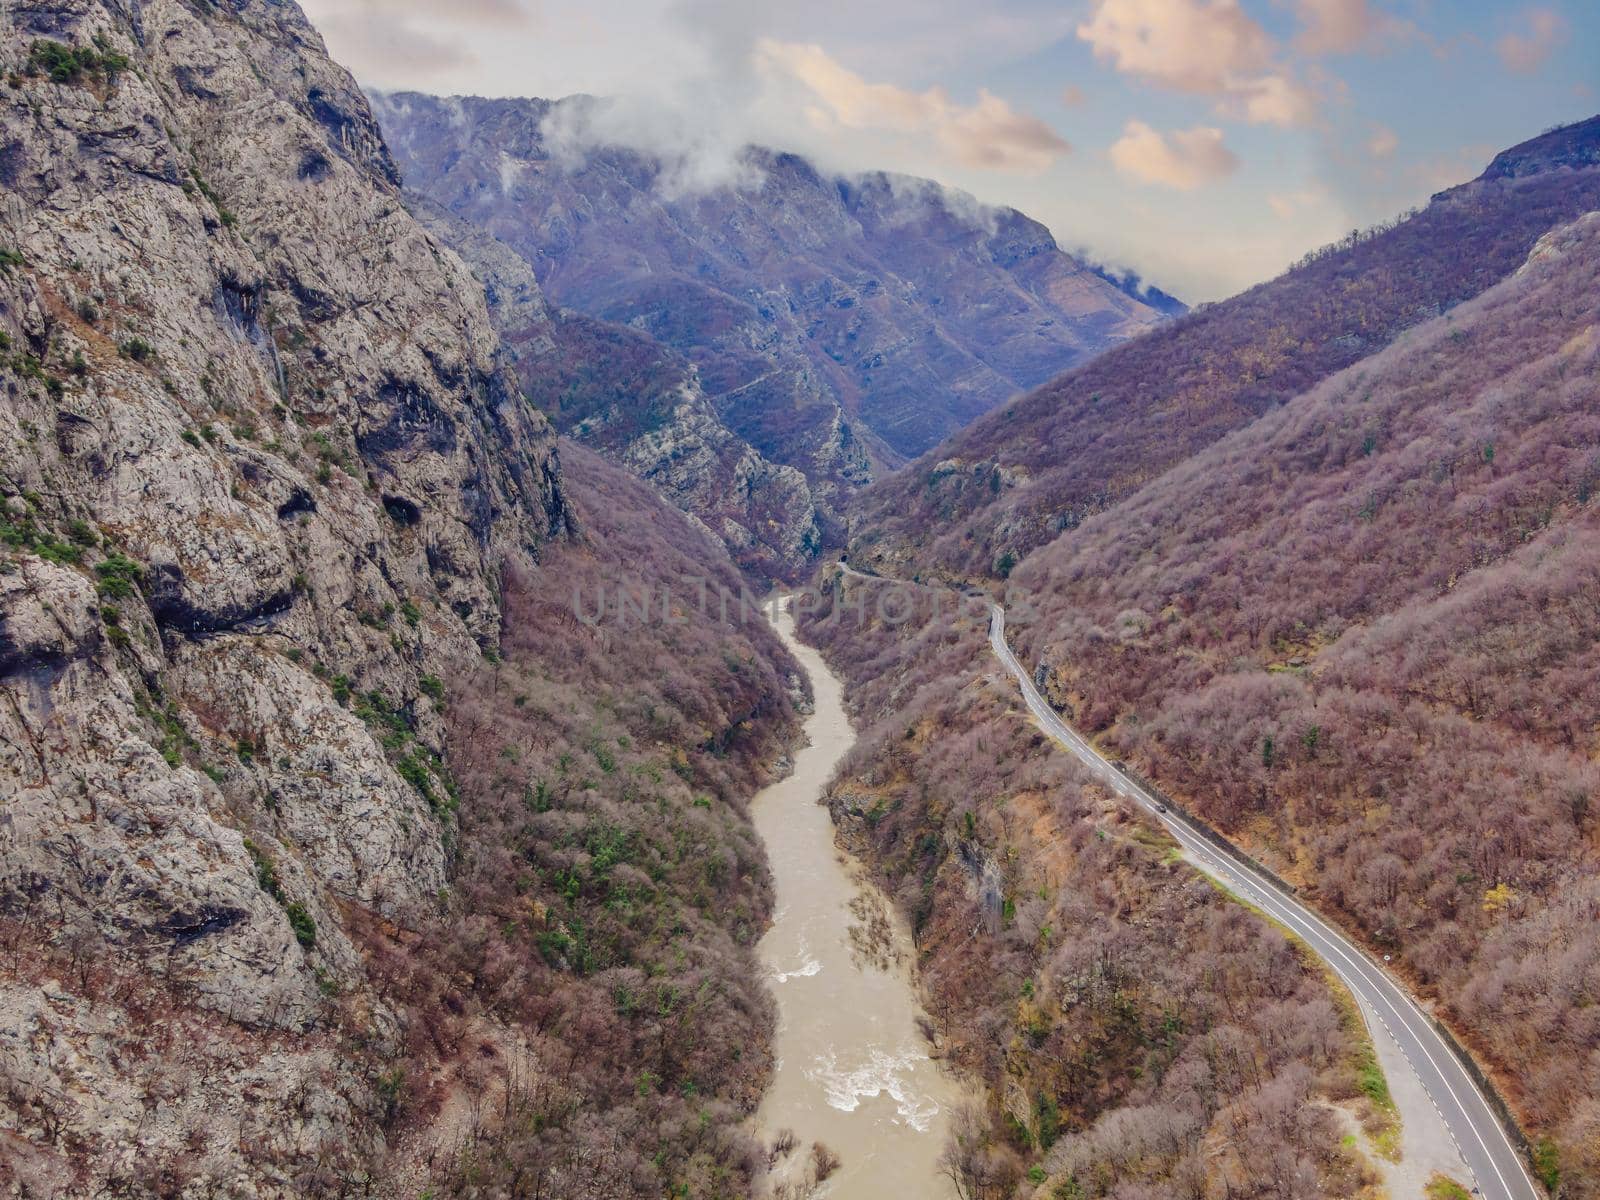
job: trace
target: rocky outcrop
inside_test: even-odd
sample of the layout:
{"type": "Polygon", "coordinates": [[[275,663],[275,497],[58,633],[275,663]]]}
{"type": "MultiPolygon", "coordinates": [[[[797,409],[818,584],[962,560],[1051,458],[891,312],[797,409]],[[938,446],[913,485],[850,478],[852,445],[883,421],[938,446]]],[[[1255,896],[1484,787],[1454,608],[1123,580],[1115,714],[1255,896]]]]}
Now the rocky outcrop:
{"type": "MultiPolygon", "coordinates": [[[[664,423],[619,447],[619,460],[685,510],[700,517],[723,540],[736,560],[755,572],[793,581],[807,572],[821,539],[813,496],[804,475],[797,469],[768,461],[720,422],[692,374],[681,384],[664,423]]],[[[604,425],[597,421],[578,425],[574,434],[604,438],[604,425]]]]}
{"type": "Polygon", "coordinates": [[[654,485],[667,499],[702,522],[722,540],[737,563],[759,579],[796,581],[809,571],[827,520],[801,470],[773,463],[727,427],[704,394],[697,369],[686,358],[638,330],[548,306],[531,265],[506,244],[445,212],[425,197],[413,194],[409,200],[419,219],[443,241],[455,248],[483,282],[494,320],[528,398],[544,410],[563,433],[590,446],[654,485]]]}
{"type": "Polygon", "coordinates": [[[839,543],[843,503],[873,476],[906,461],[1016,393],[1161,322],[1175,301],[1121,282],[1061,251],[1045,227],[1012,210],[990,209],[930,182],[876,174],[847,180],[826,176],[800,157],[753,149],[746,155],[750,184],[683,192],[668,165],[633,150],[602,144],[577,155],[552,149],[547,122],[581,128],[587,101],[446,99],[404,94],[378,98],[375,105],[413,191],[509,247],[529,265],[552,303],[635,331],[689,360],[719,421],[766,460],[801,471],[810,487],[824,544],[839,543]]]}
{"type": "Polygon", "coordinates": [[[405,924],[429,914],[446,884],[454,828],[436,704],[440,677],[498,644],[500,565],[531,562],[568,527],[551,427],[522,400],[471,272],[411,217],[368,104],[292,3],[42,0],[0,14],[0,423],[0,962],[0,1180],[21,1194],[182,1193],[184,1172],[203,1174],[219,1194],[307,1195],[373,1153],[376,1090],[351,1045],[382,1045],[396,1035],[382,998],[367,994],[356,926],[363,917],[405,924]]]}

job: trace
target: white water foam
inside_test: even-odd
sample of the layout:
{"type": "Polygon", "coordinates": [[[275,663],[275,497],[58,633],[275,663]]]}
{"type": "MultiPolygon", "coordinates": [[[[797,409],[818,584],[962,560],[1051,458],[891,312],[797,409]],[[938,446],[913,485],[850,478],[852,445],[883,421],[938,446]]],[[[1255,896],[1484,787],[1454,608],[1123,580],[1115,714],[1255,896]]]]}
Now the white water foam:
{"type": "Polygon", "coordinates": [[[929,1097],[917,1095],[912,1089],[910,1077],[921,1056],[915,1050],[892,1054],[874,1049],[867,1062],[850,1067],[840,1066],[831,1052],[819,1056],[805,1072],[807,1078],[821,1086],[830,1106],[844,1112],[854,1112],[863,1101],[885,1093],[893,1099],[900,1118],[918,1132],[927,1132],[941,1107],[929,1097]]]}
{"type": "Polygon", "coordinates": [[[813,977],[822,971],[822,962],[811,955],[808,943],[802,938],[796,955],[800,960],[800,965],[792,969],[773,969],[770,974],[770,979],[776,984],[782,984],[793,978],[813,977]]]}

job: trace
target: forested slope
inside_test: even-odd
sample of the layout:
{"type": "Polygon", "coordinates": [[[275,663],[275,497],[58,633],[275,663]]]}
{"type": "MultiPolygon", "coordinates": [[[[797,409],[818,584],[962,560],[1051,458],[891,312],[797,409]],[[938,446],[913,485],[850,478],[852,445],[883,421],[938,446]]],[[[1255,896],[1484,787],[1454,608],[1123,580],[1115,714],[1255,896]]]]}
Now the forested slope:
{"type": "Polygon", "coordinates": [[[1371,355],[1407,330],[1479,294],[1518,268],[1537,239],[1550,229],[1600,206],[1600,117],[1556,131],[1505,152],[1477,180],[1437,195],[1425,209],[1390,226],[1343,242],[1235,298],[1208,305],[1109,352],[978,421],[905,469],[863,493],[852,509],[851,553],[889,574],[934,573],[963,577],[1004,574],[1011,565],[1226,434],[1289,402],[1322,379],[1371,355]]]}
{"type": "Polygon", "coordinates": [[[1600,910],[1600,835],[1593,812],[1600,752],[1600,499],[1600,216],[1591,215],[1545,238],[1517,276],[1206,450],[1027,560],[1012,578],[1033,608],[1014,636],[1056,703],[1227,833],[1254,847],[1433,996],[1484,1056],[1536,1133],[1550,1138],[1547,1165],[1571,1197],[1600,1191],[1600,1110],[1590,1085],[1600,1070],[1592,999],[1600,971],[1592,924],[1600,910]]]}
{"type": "Polygon", "coordinates": [[[1174,846],[1086,776],[1028,721],[1012,682],[989,654],[986,605],[959,610],[942,588],[880,602],[884,584],[835,576],[824,603],[806,613],[801,626],[845,678],[861,736],[829,794],[842,840],[862,854],[912,923],[933,1032],[943,1053],[984,1082],[988,1101],[960,1120],[946,1161],[966,1196],[990,1200],[1020,1195],[1100,1197],[1376,1198],[1372,1156],[1391,1134],[1391,1113],[1361,1089],[1374,1078],[1361,1019],[1315,961],[1266,921],[1227,898],[1179,859],[1174,846]],[[1365,1130],[1351,1145],[1343,1142],[1350,1123],[1365,1130]]]}

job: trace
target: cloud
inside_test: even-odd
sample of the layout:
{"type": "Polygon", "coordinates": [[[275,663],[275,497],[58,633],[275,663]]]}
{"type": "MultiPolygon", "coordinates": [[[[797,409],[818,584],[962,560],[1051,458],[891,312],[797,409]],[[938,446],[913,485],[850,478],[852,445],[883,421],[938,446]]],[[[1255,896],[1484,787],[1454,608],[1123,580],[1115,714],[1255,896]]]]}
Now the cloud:
{"type": "Polygon", "coordinates": [[[1509,32],[1497,42],[1496,49],[1507,68],[1518,73],[1531,73],[1540,68],[1565,37],[1568,31],[1567,21],[1558,12],[1544,7],[1526,11],[1524,18],[1526,32],[1509,32]]]}
{"type": "Polygon", "coordinates": [[[1069,108],[1079,108],[1087,102],[1087,96],[1083,89],[1074,83],[1064,86],[1060,95],[1060,99],[1063,106],[1069,108]]]}
{"type": "Polygon", "coordinates": [[[1224,112],[1242,116],[1251,123],[1275,125],[1286,128],[1308,124],[1315,115],[1315,104],[1310,92],[1284,75],[1274,74],[1255,79],[1225,100],[1221,107],[1224,112]]]}
{"type": "Polygon", "coordinates": [[[1141,182],[1189,191],[1225,178],[1239,167],[1239,159],[1224,143],[1222,131],[1212,127],[1201,127],[1164,134],[1141,121],[1133,120],[1127,123],[1123,135],[1110,149],[1111,162],[1120,173],[1141,182]]]}
{"type": "Polygon", "coordinates": [[[1325,192],[1318,186],[1290,193],[1268,193],[1267,204],[1281,220],[1288,221],[1292,220],[1304,212],[1315,209],[1324,204],[1328,198],[1325,192]]]}
{"type": "Polygon", "coordinates": [[[651,97],[626,96],[613,98],[571,97],[551,108],[541,125],[541,141],[553,160],[566,169],[576,169],[598,147],[615,146],[631,148],[654,156],[661,166],[653,186],[668,200],[725,187],[748,191],[760,187],[765,175],[748,155],[742,128],[709,113],[703,123],[687,120],[685,106],[651,97]]]}
{"type": "Polygon", "coordinates": [[[454,32],[458,27],[510,30],[526,27],[531,19],[519,0],[355,0],[304,0],[303,8],[323,36],[334,56],[363,80],[388,85],[410,86],[474,64],[478,58],[454,32]]]}
{"type": "Polygon", "coordinates": [[[1388,158],[1393,156],[1399,145],[1399,139],[1393,130],[1385,126],[1379,125],[1374,130],[1367,144],[1368,152],[1375,158],[1388,158]]]}
{"type": "Polygon", "coordinates": [[[1097,58],[1112,63],[1118,71],[1142,77],[1174,90],[1214,98],[1220,111],[1252,122],[1289,126],[1307,123],[1314,112],[1313,96],[1276,61],[1277,46],[1264,29],[1244,12],[1237,0],[1098,0],[1091,19],[1077,28],[1077,37],[1090,44],[1097,58]]]}
{"type": "Polygon", "coordinates": [[[1305,28],[1295,40],[1296,48],[1307,55],[1344,54],[1398,40],[1415,32],[1408,24],[1374,8],[1368,0],[1297,0],[1296,7],[1305,28]]]}
{"type": "Polygon", "coordinates": [[[805,114],[814,127],[881,131],[929,137],[962,166],[1029,172],[1045,171],[1071,146],[1044,121],[1013,109],[1008,102],[983,88],[975,104],[967,107],[953,101],[945,89],[937,86],[918,92],[891,84],[870,82],[836,61],[821,46],[762,39],[757,46],[757,61],[763,70],[798,84],[807,92],[805,114]]]}

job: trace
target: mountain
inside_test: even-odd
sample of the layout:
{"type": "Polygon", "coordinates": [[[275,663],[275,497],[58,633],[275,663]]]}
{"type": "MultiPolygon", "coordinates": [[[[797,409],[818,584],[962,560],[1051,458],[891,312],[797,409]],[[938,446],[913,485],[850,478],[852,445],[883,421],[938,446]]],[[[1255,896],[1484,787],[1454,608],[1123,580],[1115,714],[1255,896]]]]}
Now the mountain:
{"type": "MultiPolygon", "coordinates": [[[[1005,577],[1014,646],[1052,702],[1083,731],[1295,884],[1301,895],[1402,973],[1472,1050],[1531,1137],[1534,1167],[1554,1195],[1600,1195],[1600,1114],[1586,1084],[1596,1068],[1592,993],[1600,962],[1588,929],[1600,907],[1600,833],[1594,815],[1600,735],[1595,593],[1600,560],[1600,362],[1600,117],[1551,132],[1499,155],[1484,174],[1396,225],[1314,256],[1278,280],[1174,322],[980,421],[906,471],[858,496],[851,558],[902,574],[1005,577]]],[[[928,870],[925,847],[949,846],[953,797],[997,794],[1005,806],[978,809],[965,827],[1025,865],[1049,860],[1071,832],[1012,809],[1044,789],[1026,765],[988,764],[991,731],[974,744],[988,777],[940,791],[952,721],[971,728],[979,698],[970,664],[942,684],[936,662],[958,639],[925,633],[868,657],[825,628],[879,734],[851,780],[880,871],[928,870]],[[942,736],[920,743],[921,722],[937,719],[942,736]]],[[[1108,1142],[1085,1139],[1044,1163],[1052,1171],[1114,1153],[1108,1142]]],[[[954,896],[933,913],[960,916],[954,896]]]]}
{"type": "Polygon", "coordinates": [[[1600,211],[1546,234],[1516,275],[1206,449],[1022,562],[1010,580],[1032,611],[1015,639],[1057,705],[1221,829],[1248,843],[1324,909],[1396,963],[1466,1035],[1568,1182],[1561,1195],[1594,1195],[1600,1187],[1600,1116],[1583,1081],[1596,1065],[1588,983],[1600,970],[1600,949],[1582,934],[1600,905],[1600,830],[1591,809],[1600,784],[1600,613],[1593,601],[1600,578],[1600,211]]]}
{"type": "Polygon", "coordinates": [[[742,1125],[765,1085],[772,1014],[751,947],[771,905],[765,865],[743,806],[794,737],[795,666],[764,626],[646,622],[622,632],[578,617],[573,597],[697,581],[737,591],[741,579],[719,542],[625,473],[568,444],[524,398],[472,272],[412,217],[369,105],[292,2],[43,0],[0,13],[0,647],[0,1185],[9,1194],[319,1196],[541,1186],[561,1196],[707,1194],[706,1180],[747,1191],[754,1161],[742,1125]],[[648,978],[651,1003],[621,1008],[615,997],[648,978]],[[690,1022],[687,996],[718,1014],[690,1022]]]}
{"type": "Polygon", "coordinates": [[[1175,297],[1155,286],[1144,283],[1137,273],[1130,271],[1119,271],[1099,264],[1089,264],[1091,270],[1126,294],[1168,317],[1183,316],[1189,307],[1175,297]]]}
{"type": "Polygon", "coordinates": [[[744,157],[749,183],[684,191],[669,164],[633,150],[603,145],[575,155],[545,130],[581,122],[594,100],[491,100],[398,94],[380,98],[377,110],[411,190],[521,255],[554,305],[639,331],[689,361],[718,420],[769,462],[801,470],[815,498],[823,538],[836,544],[842,504],[874,475],[898,465],[1016,393],[1161,322],[1164,314],[1131,289],[1060,251],[1047,229],[1013,210],[988,208],[930,182],[878,174],[849,179],[827,177],[801,157],[753,148],[744,157]]]}
{"type": "Polygon", "coordinates": [[[1599,118],[1553,132],[1499,156],[1480,178],[1435,196],[1425,209],[1312,255],[1275,280],[1166,324],[978,420],[905,470],[876,484],[852,510],[852,552],[892,573],[923,571],[966,577],[996,574],[1205,447],[1387,345],[1405,331],[1475,296],[1518,269],[1537,240],[1550,229],[1600,206],[1600,168],[1593,162],[1599,118]]]}
{"type": "Polygon", "coordinates": [[[537,398],[558,428],[646,480],[681,509],[695,516],[719,537],[743,569],[759,578],[797,580],[809,571],[823,539],[823,517],[807,479],[797,468],[772,463],[727,427],[705,395],[697,371],[684,356],[637,329],[548,305],[530,265],[502,242],[462,222],[423,198],[412,196],[412,208],[425,226],[458,251],[485,285],[490,308],[526,395],[537,398]]]}

